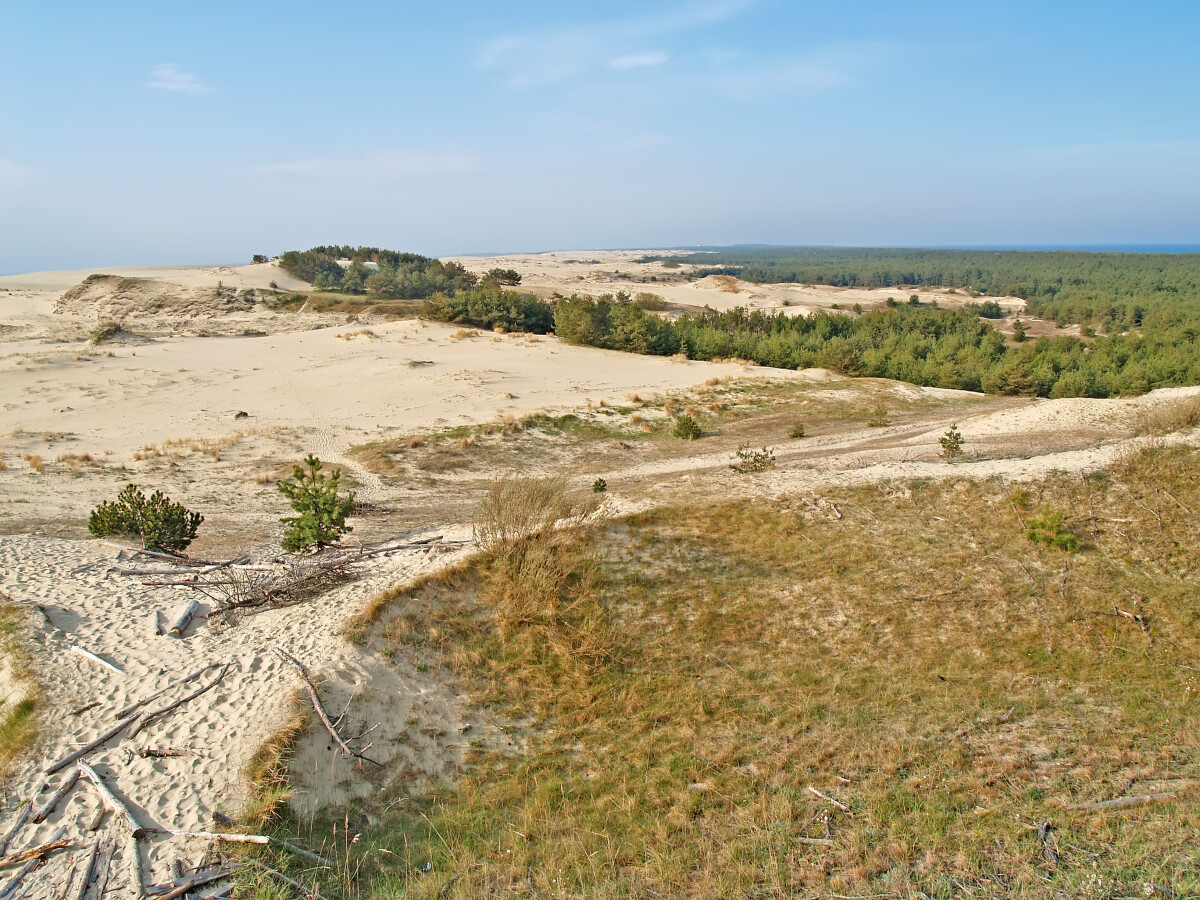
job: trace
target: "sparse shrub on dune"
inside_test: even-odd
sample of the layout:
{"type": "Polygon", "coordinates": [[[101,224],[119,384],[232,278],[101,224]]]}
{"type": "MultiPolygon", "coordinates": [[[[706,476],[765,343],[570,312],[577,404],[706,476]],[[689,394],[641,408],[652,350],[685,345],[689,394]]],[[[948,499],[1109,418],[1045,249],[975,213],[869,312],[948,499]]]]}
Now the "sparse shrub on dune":
{"type": "Polygon", "coordinates": [[[322,470],[321,461],[310,453],[302,463],[294,466],[292,476],[278,484],[278,491],[288,498],[296,516],[280,519],[286,528],[281,545],[286,552],[298,552],[314,547],[318,548],[335,543],[346,533],[353,529],[344,522],[353,512],[355,494],[351,492],[344,496],[339,495],[341,469],[335,469],[327,476],[322,470]]]}
{"type": "Polygon", "coordinates": [[[115,501],[106,501],[92,511],[89,517],[88,528],[90,533],[97,537],[121,534],[138,535],[146,549],[183,551],[196,536],[198,529],[204,518],[201,514],[193,512],[156,490],[148,498],[131,482],[120,493],[115,501]]]}
{"type": "Polygon", "coordinates": [[[673,433],[675,437],[686,440],[696,440],[702,436],[702,430],[698,422],[691,416],[684,414],[676,418],[673,433]]]}

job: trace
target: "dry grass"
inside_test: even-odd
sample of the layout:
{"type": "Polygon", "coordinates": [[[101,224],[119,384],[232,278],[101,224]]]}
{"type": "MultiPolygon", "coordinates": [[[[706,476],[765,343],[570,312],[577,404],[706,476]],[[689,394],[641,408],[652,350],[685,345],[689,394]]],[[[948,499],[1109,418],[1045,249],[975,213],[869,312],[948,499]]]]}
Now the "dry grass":
{"type": "Polygon", "coordinates": [[[29,658],[22,643],[21,627],[23,619],[22,611],[0,594],[0,685],[6,688],[4,696],[0,696],[0,776],[4,773],[13,760],[32,744],[37,732],[36,714],[39,698],[36,684],[31,674],[29,658]]]}
{"type": "Polygon", "coordinates": [[[526,552],[490,555],[456,577],[453,588],[398,593],[401,623],[388,628],[397,648],[448,670],[500,721],[533,721],[527,754],[514,758],[476,751],[469,775],[430,806],[384,808],[387,798],[407,796],[404,782],[387,786],[367,818],[361,807],[338,811],[338,825],[362,836],[352,853],[357,896],[781,897],[786,896],[1140,897],[1154,883],[1190,897],[1200,889],[1193,837],[1200,832],[1200,634],[1195,601],[1199,568],[1200,453],[1160,447],[1135,455],[1095,477],[1059,476],[1026,486],[1014,502],[994,483],[894,484],[839,490],[829,495],[666,509],[526,543],[526,552]],[[1061,510],[1084,550],[1067,554],[1027,540],[1016,513],[1061,510]],[[1175,798],[1114,812],[1069,812],[1068,804],[1165,791],[1175,798]],[[809,792],[812,787],[850,807],[849,813],[809,792]],[[1050,822],[1050,855],[1036,829],[1050,822]]]}
{"type": "Polygon", "coordinates": [[[1162,436],[1195,428],[1200,426],[1200,393],[1156,404],[1145,409],[1135,420],[1135,434],[1140,435],[1162,436]]]}
{"type": "Polygon", "coordinates": [[[44,464],[44,460],[39,454],[24,454],[24,460],[26,461],[30,468],[39,473],[43,472],[44,464]]]}

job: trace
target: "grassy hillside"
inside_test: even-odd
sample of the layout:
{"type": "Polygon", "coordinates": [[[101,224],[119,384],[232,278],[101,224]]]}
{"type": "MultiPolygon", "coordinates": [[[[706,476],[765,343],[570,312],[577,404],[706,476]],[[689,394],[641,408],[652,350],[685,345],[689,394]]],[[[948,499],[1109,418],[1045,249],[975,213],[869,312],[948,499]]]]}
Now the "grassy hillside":
{"type": "MultiPolygon", "coordinates": [[[[333,869],[311,871],[286,858],[271,861],[330,897],[481,897],[507,894],[565,897],[964,896],[991,897],[1195,895],[1200,886],[1193,836],[1200,832],[1200,608],[1197,603],[1200,452],[1154,444],[1099,473],[1058,476],[1016,488],[996,482],[889,483],[765,501],[735,499],[660,510],[500,545],[459,571],[380,598],[355,633],[370,651],[450,673],[524,748],[507,754],[475,749],[462,779],[433,792],[397,771],[366,801],[299,821],[280,806],[273,827],[303,843],[338,850],[333,869]],[[1074,805],[1151,794],[1154,801],[1118,809],[1071,809],[1074,805]]],[[[263,881],[245,886],[253,897],[275,896],[263,881]]],[[[277,770],[268,789],[280,796],[277,770]]]]}

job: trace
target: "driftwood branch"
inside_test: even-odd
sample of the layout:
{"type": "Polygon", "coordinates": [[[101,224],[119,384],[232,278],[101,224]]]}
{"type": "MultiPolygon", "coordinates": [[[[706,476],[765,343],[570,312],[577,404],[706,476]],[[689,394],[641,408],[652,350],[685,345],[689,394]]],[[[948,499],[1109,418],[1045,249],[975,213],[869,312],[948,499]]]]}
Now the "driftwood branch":
{"type": "Polygon", "coordinates": [[[276,646],[275,652],[298,671],[303,680],[313,706],[324,726],[341,749],[348,755],[371,763],[382,768],[383,764],[351,748],[341,737],[329,719],[321,704],[315,687],[306,669],[302,663],[282,648],[276,646]]]}
{"type": "Polygon", "coordinates": [[[326,859],[313,852],[297,846],[278,838],[271,838],[272,842],[281,846],[291,852],[311,859],[321,865],[325,866],[329,866],[330,862],[326,859]]]}
{"type": "Polygon", "coordinates": [[[248,858],[246,862],[300,891],[313,900],[326,900],[319,893],[312,889],[274,869],[269,867],[253,858],[248,858]]]}
{"type": "Polygon", "coordinates": [[[185,892],[228,877],[239,867],[236,865],[213,867],[196,872],[185,878],[177,878],[165,885],[152,885],[145,890],[148,895],[165,895],[170,896],[172,891],[176,891],[180,888],[186,888],[185,892]]]}
{"type": "Polygon", "coordinates": [[[122,731],[138,718],[140,714],[134,714],[123,719],[95,739],[52,764],[44,770],[44,774],[50,775],[84,756],[122,731]]]}
{"type": "Polygon", "coordinates": [[[80,763],[80,770],[83,775],[93,782],[105,804],[109,806],[116,814],[122,818],[134,838],[141,838],[145,833],[145,829],[137,821],[128,808],[109,788],[95,770],[85,763],[80,763]]]}
{"type": "Polygon", "coordinates": [[[74,785],[81,773],[78,766],[70,771],[52,795],[34,814],[32,820],[35,824],[43,821],[53,810],[74,785]]]}
{"type": "Polygon", "coordinates": [[[29,819],[32,808],[32,800],[27,800],[22,806],[13,824],[0,844],[0,855],[7,853],[9,847],[13,840],[21,830],[29,819]]]}
{"type": "Polygon", "coordinates": [[[52,839],[41,844],[13,854],[0,858],[0,868],[6,868],[26,862],[30,860],[39,859],[52,851],[70,846],[71,841],[63,837],[65,833],[65,826],[56,831],[52,839]]]}
{"type": "Polygon", "coordinates": [[[99,839],[93,842],[93,843],[84,867],[80,886],[74,900],[83,900],[95,876],[95,871],[100,845],[99,839]]]}
{"type": "Polygon", "coordinates": [[[1161,792],[1094,802],[1066,806],[1067,811],[1084,811],[1120,809],[1157,802],[1163,800],[1173,798],[1177,795],[1173,792],[1161,792]]]}
{"type": "Polygon", "coordinates": [[[808,790],[818,797],[830,803],[842,811],[847,813],[851,812],[850,808],[844,804],[823,793],[814,787],[810,786],[809,785],[808,790]]]}
{"type": "Polygon", "coordinates": [[[168,630],[169,634],[181,637],[199,609],[199,601],[193,599],[187,604],[182,609],[168,630]]]}
{"type": "Polygon", "coordinates": [[[180,706],[206,693],[222,681],[230,668],[230,664],[226,663],[218,674],[207,684],[168,705],[144,714],[130,733],[131,738],[135,736],[152,721],[165,715],[180,706]]]}
{"type": "Polygon", "coordinates": [[[213,662],[191,673],[183,678],[171,682],[165,687],[143,699],[132,703],[116,713],[116,718],[123,718],[131,714],[146,704],[182,684],[186,684],[210,670],[220,667],[221,663],[213,662]]]}
{"type": "Polygon", "coordinates": [[[118,675],[125,675],[125,672],[119,667],[107,661],[95,654],[77,645],[70,645],[70,650],[87,658],[118,675]]]}

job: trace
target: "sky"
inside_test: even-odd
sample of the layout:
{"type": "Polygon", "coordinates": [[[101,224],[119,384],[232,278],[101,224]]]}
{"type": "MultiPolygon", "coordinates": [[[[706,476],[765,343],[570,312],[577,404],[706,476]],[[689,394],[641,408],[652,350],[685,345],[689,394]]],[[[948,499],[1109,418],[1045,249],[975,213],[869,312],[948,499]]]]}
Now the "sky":
{"type": "Polygon", "coordinates": [[[969,3],[896,0],[681,0],[674,2],[281,3],[0,2],[0,273],[136,264],[230,263],[325,243],[365,244],[436,255],[750,243],[893,246],[1200,243],[1200,4],[1194,0],[969,3]]]}

